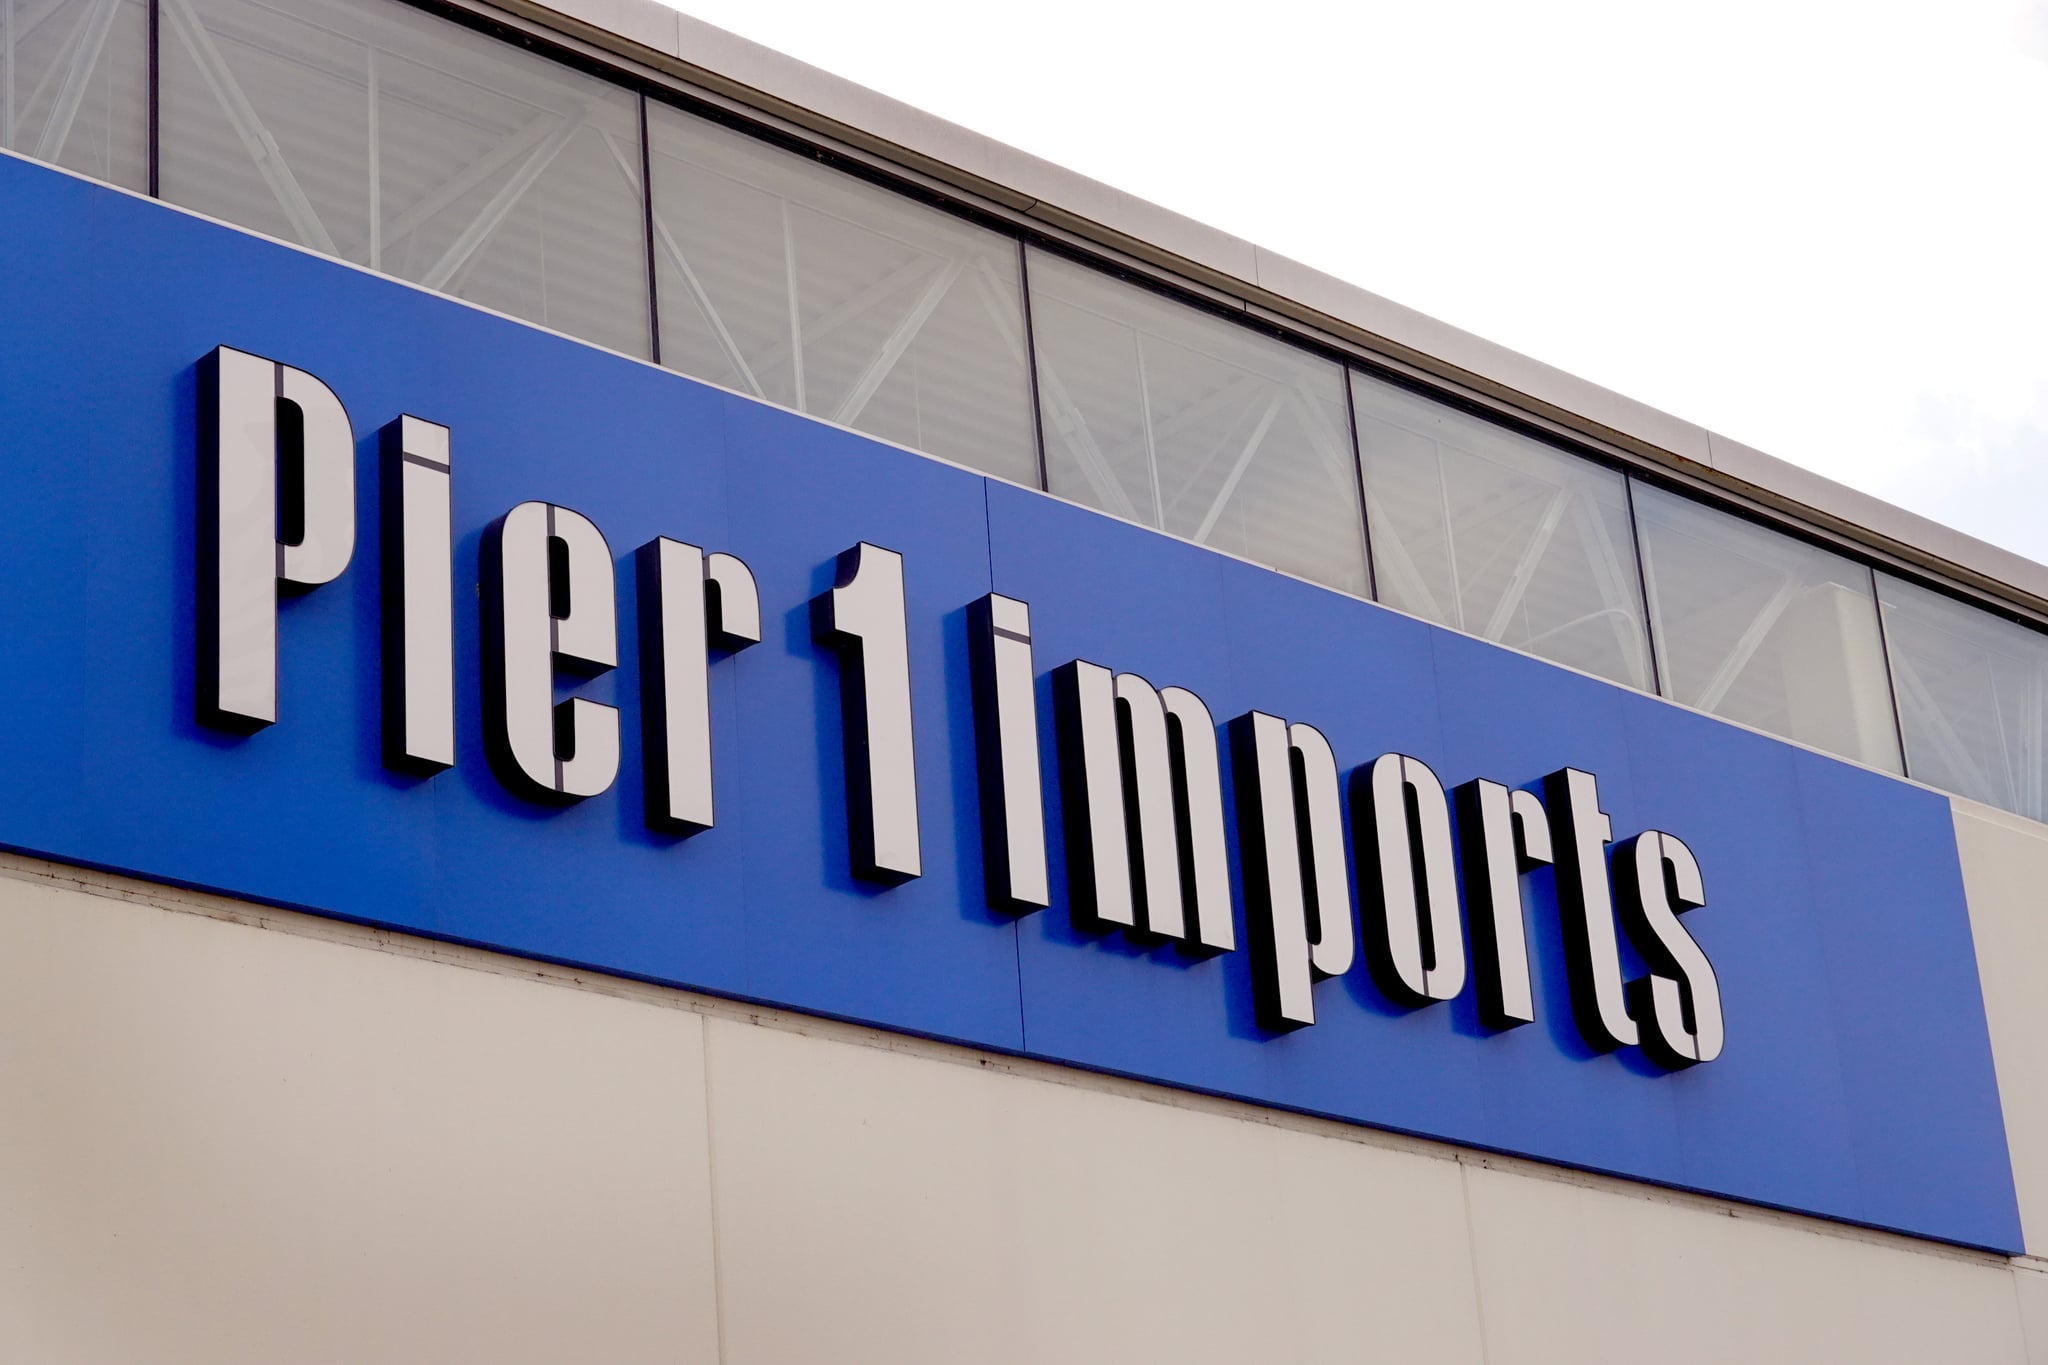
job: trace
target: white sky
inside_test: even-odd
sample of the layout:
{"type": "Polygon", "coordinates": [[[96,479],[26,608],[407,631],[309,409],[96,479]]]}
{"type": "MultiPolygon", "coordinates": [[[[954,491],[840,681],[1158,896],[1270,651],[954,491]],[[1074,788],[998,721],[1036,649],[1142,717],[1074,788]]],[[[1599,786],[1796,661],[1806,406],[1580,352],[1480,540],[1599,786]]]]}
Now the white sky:
{"type": "Polygon", "coordinates": [[[1702,6],[1626,0],[1379,0],[1164,4],[1087,0],[975,5],[953,0],[681,0],[687,13],[1195,218],[1779,456],[2048,562],[2048,0],[1725,0],[1702,6]]]}

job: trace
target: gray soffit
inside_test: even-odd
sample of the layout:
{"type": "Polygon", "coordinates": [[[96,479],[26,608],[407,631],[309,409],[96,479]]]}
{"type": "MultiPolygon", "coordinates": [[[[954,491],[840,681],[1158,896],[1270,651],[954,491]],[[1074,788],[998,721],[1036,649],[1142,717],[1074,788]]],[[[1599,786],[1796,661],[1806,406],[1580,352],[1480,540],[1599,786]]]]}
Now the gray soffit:
{"type": "Polygon", "coordinates": [[[470,8],[551,32],[604,55],[671,76],[724,103],[836,143],[910,179],[1171,279],[1213,301],[1324,339],[1622,457],[1630,463],[1652,465],[1897,565],[1917,568],[2048,621],[2048,568],[1446,324],[1285,257],[951,123],[671,9],[657,0],[457,0],[470,8]]]}

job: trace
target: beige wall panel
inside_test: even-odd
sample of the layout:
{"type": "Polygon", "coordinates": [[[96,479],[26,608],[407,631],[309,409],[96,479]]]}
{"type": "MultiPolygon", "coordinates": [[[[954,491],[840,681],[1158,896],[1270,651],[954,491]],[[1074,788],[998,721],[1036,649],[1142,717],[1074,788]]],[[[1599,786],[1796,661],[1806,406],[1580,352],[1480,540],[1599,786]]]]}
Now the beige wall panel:
{"type": "Polygon", "coordinates": [[[2048,975],[2048,826],[1958,799],[1954,803],[1957,839],[2025,1242],[2030,1254],[2048,1253],[2048,992],[2041,988],[2048,975]]]}
{"type": "Polygon", "coordinates": [[[795,1365],[799,1362],[1232,1362],[1426,1358],[1449,1365],[1481,1359],[1457,1165],[1449,1161],[1076,1087],[716,1020],[708,1023],[713,1152],[727,1365],[795,1365]]]}
{"type": "Polygon", "coordinates": [[[2036,1262],[2015,1262],[2014,1284],[2022,1324],[2027,1344],[2029,1365],[2048,1365],[2048,1267],[2036,1262]]]}
{"type": "Polygon", "coordinates": [[[682,1361],[715,1359],[699,1020],[683,1012],[0,878],[0,1359],[59,1363],[682,1361]]]}
{"type": "Polygon", "coordinates": [[[1474,1167],[1468,1173],[1479,1290],[1490,1365],[1659,1361],[1661,1365],[1719,1365],[1731,1361],[1923,1365],[1939,1361],[1994,1365],[2027,1359],[2011,1272],[2005,1262],[1910,1247],[1902,1242],[1817,1231],[1769,1215],[1733,1216],[1709,1207],[1474,1167]]]}

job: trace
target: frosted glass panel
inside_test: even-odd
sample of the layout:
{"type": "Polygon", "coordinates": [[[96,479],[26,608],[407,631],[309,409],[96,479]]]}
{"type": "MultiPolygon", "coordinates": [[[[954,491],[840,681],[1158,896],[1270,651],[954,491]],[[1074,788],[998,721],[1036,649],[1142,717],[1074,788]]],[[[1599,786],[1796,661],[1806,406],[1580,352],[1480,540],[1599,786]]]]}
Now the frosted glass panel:
{"type": "Polygon", "coordinates": [[[148,98],[147,9],[139,0],[0,0],[0,146],[138,191],[146,191],[148,98]]]}
{"type": "Polygon", "coordinates": [[[1870,571],[1861,564],[1674,494],[1638,483],[1635,498],[1654,635],[1666,696],[1826,751],[1897,773],[1901,765],[1870,571]]]}
{"type": "Polygon", "coordinates": [[[1880,574],[1879,593],[1906,748],[1908,772],[1921,781],[2038,820],[2048,819],[2048,636],[1899,579],[1880,574]]]}
{"type": "Polygon", "coordinates": [[[1352,381],[1378,600],[1435,622],[1647,691],[1651,686],[1649,649],[1624,476],[1488,421],[1368,376],[1354,373],[1352,381]]]}
{"type": "Polygon", "coordinates": [[[1031,414],[1018,248],[1014,240],[809,159],[667,106],[649,105],[662,362],[686,373],[1031,486],[1040,481],[1031,414]]]}
{"type": "Polygon", "coordinates": [[[245,0],[161,0],[161,192],[166,199],[629,353],[646,356],[650,342],[637,97],[622,89],[391,0],[295,0],[286,8],[245,0]]]}
{"type": "Polygon", "coordinates": [[[1056,256],[1032,249],[1028,263],[1048,473],[1053,493],[1354,593],[1367,590],[1363,542],[1341,367],[1272,338],[1056,256]]]}

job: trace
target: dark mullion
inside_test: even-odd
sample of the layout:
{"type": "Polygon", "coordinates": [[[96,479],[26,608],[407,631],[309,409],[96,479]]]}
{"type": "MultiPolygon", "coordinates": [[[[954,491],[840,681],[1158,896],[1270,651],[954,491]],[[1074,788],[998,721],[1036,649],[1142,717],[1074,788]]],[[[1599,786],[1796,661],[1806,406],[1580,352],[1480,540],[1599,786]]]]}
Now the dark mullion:
{"type": "Polygon", "coordinates": [[[1352,463],[1367,569],[1367,597],[1378,601],[1376,561],[1374,557],[1368,504],[1363,473],[1362,445],[1357,420],[1355,397],[1355,375],[1349,366],[1345,366],[1342,373],[1351,446],[1352,463]]]}
{"type": "Polygon", "coordinates": [[[149,198],[160,198],[159,157],[160,135],[160,35],[161,8],[160,0],[147,0],[147,74],[146,187],[149,198]]]}
{"type": "Polygon", "coordinates": [[[1648,657],[1652,694],[1666,697],[1663,689],[1656,628],[1652,618],[1653,607],[1647,585],[1647,570],[1634,493],[1636,479],[1632,474],[1623,473],[1626,509],[1643,617],[1644,641],[1648,657]]]}
{"type": "Polygon", "coordinates": [[[1036,445],[1039,489],[1050,492],[1049,474],[1032,306],[1032,293],[1028,268],[1029,245],[1020,238],[1016,238],[1025,347],[1034,437],[1036,445]]]}
{"type": "Polygon", "coordinates": [[[651,161],[651,138],[647,96],[644,89],[639,92],[639,134],[643,208],[643,233],[646,249],[646,278],[650,335],[650,359],[657,365],[661,364],[661,341],[659,325],[658,297],[651,161]]]}
{"type": "Polygon", "coordinates": [[[1903,727],[1903,713],[1898,694],[1897,682],[1883,610],[1883,603],[1876,569],[1872,565],[1864,564],[1870,580],[1872,606],[1877,622],[1880,646],[1901,766],[1901,772],[1909,777],[1913,774],[1903,727]]]}

